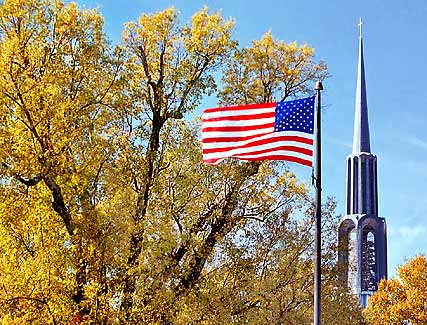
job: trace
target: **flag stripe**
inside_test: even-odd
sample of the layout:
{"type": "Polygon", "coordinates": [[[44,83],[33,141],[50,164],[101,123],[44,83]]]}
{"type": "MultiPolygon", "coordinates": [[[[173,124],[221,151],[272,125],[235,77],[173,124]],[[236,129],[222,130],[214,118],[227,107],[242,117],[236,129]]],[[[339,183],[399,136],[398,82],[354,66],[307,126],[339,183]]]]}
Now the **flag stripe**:
{"type": "Polygon", "coordinates": [[[269,149],[277,147],[284,147],[291,148],[298,152],[304,153],[308,155],[312,155],[312,146],[310,145],[302,144],[298,142],[286,141],[279,141],[273,138],[258,140],[250,142],[246,144],[239,145],[233,146],[219,146],[203,147],[203,154],[208,154],[218,152],[227,152],[227,151],[231,152],[240,149],[246,148],[250,148],[253,150],[257,147],[263,147],[269,149]]]}
{"type": "MultiPolygon", "coordinates": [[[[302,164],[307,166],[312,167],[312,161],[298,157],[291,156],[287,155],[280,155],[272,154],[270,155],[264,155],[261,159],[268,160],[285,160],[302,164]]],[[[216,159],[204,159],[204,162],[207,164],[217,165],[218,164],[226,158],[218,158],[216,159]]],[[[241,157],[237,156],[233,158],[238,158],[242,160],[246,160],[250,161],[261,160],[260,157],[256,156],[252,157],[241,157]]]]}
{"type": "Polygon", "coordinates": [[[202,132],[239,132],[255,130],[262,128],[274,127],[274,123],[266,123],[268,124],[252,125],[254,124],[248,125],[242,125],[228,126],[210,127],[206,127],[202,128],[202,132]]]}
{"type": "Polygon", "coordinates": [[[205,109],[203,113],[202,138],[203,159],[206,164],[217,164],[226,158],[232,157],[245,160],[259,160],[272,159],[293,161],[308,166],[312,166],[313,146],[313,115],[314,97],[297,101],[246,105],[205,109]]]}
{"type": "Polygon", "coordinates": [[[203,148],[218,147],[226,146],[233,147],[251,143],[254,139],[259,140],[263,140],[271,138],[273,142],[274,140],[281,141],[289,141],[302,143],[313,146],[313,139],[307,135],[307,137],[295,136],[283,135],[282,131],[277,133],[272,133],[261,135],[256,135],[244,137],[236,138],[238,137],[227,137],[207,138],[202,140],[203,144],[203,148]]]}
{"type": "Polygon", "coordinates": [[[285,140],[296,141],[302,141],[300,142],[306,141],[305,143],[309,144],[313,144],[313,136],[310,134],[305,134],[302,137],[300,132],[285,132],[287,133],[277,132],[275,133],[273,128],[269,128],[268,131],[264,132],[263,134],[259,134],[249,135],[238,137],[240,136],[234,136],[233,132],[229,137],[228,135],[221,133],[218,134],[222,136],[215,137],[211,135],[208,138],[208,134],[202,134],[206,137],[201,139],[203,143],[226,142],[230,142],[230,144],[233,140],[236,142],[245,141],[253,139],[259,137],[267,137],[271,136],[282,137],[286,137],[285,140]]]}
{"type": "Polygon", "coordinates": [[[312,155],[312,146],[308,146],[304,147],[298,143],[286,142],[275,142],[263,140],[247,145],[237,146],[232,148],[228,147],[223,147],[203,148],[203,154],[207,154],[223,152],[234,152],[238,150],[249,149],[254,152],[258,148],[266,148],[262,150],[272,150],[275,148],[286,148],[286,150],[292,150],[309,155],[312,155]]]}
{"type": "Polygon", "coordinates": [[[260,160],[260,158],[262,158],[266,160],[285,160],[295,162],[311,167],[313,165],[311,160],[304,159],[299,157],[287,155],[277,154],[272,154],[268,155],[263,155],[262,157],[258,156],[250,157],[240,157],[238,156],[234,158],[239,158],[243,160],[260,160]]]}
{"type": "Polygon", "coordinates": [[[203,153],[204,159],[234,157],[252,155],[257,155],[261,156],[266,154],[270,154],[274,152],[280,152],[286,155],[295,155],[302,158],[309,159],[312,155],[312,150],[307,148],[303,148],[297,147],[299,149],[295,149],[295,146],[291,146],[279,145],[273,143],[269,145],[264,146],[250,147],[237,148],[225,151],[218,151],[211,153],[203,153]]]}
{"type": "Polygon", "coordinates": [[[203,123],[211,122],[228,121],[239,121],[254,120],[272,118],[274,123],[275,112],[273,111],[269,112],[259,113],[261,114],[241,115],[229,115],[217,117],[209,118],[205,118],[203,119],[203,123]]]}
{"type": "Polygon", "coordinates": [[[208,119],[220,117],[229,117],[245,115],[266,114],[270,113],[275,112],[275,107],[269,107],[265,108],[259,108],[255,110],[248,109],[244,110],[236,111],[219,111],[211,113],[203,113],[203,119],[208,119]]]}
{"type": "MultiPolygon", "coordinates": [[[[312,155],[312,150],[295,146],[283,145],[285,146],[274,146],[274,148],[267,148],[260,150],[256,150],[252,147],[242,147],[231,150],[228,148],[206,149],[203,150],[203,155],[207,156],[212,153],[221,153],[219,152],[230,154],[230,152],[234,152],[239,150],[237,149],[250,149],[249,155],[250,154],[258,154],[270,152],[274,150],[279,150],[296,152],[310,156],[312,155]]],[[[238,155],[242,155],[249,154],[243,152],[238,154],[238,155]]],[[[235,153],[231,155],[235,156],[235,153]]]]}
{"type": "Polygon", "coordinates": [[[212,108],[204,109],[203,114],[208,113],[229,111],[250,110],[254,109],[271,108],[275,108],[276,106],[276,102],[275,102],[270,103],[253,104],[243,105],[231,106],[212,108]]]}
{"type": "MultiPolygon", "coordinates": [[[[218,121],[214,122],[209,121],[205,122],[203,122],[203,128],[210,127],[218,127],[237,126],[247,126],[248,124],[248,120],[223,120],[221,121],[220,122],[220,126],[218,121]]],[[[274,117],[270,117],[268,118],[262,118],[251,120],[250,119],[250,123],[253,127],[253,125],[257,125],[262,127],[263,125],[267,125],[272,128],[274,127],[275,118],[274,117]]]]}

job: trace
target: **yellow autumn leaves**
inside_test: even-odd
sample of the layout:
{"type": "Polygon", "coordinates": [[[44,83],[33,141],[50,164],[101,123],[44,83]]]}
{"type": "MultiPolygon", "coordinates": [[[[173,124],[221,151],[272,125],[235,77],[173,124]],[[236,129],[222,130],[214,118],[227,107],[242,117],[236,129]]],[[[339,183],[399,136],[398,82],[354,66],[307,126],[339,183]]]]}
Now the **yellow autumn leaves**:
{"type": "Polygon", "coordinates": [[[404,265],[400,266],[397,271],[398,279],[384,280],[380,282],[379,288],[377,293],[369,299],[369,305],[366,311],[367,320],[372,324],[408,324],[419,325],[427,323],[427,257],[420,255],[409,261],[404,265]]]}
{"type": "MultiPolygon", "coordinates": [[[[138,20],[125,25],[122,43],[113,48],[104,35],[102,16],[95,10],[82,10],[76,4],[45,0],[6,0],[0,6],[0,210],[0,318],[3,324],[150,324],[199,322],[204,324],[237,322],[270,323],[275,321],[283,306],[287,306],[281,321],[310,320],[311,303],[308,298],[312,280],[310,253],[311,206],[306,187],[280,162],[244,163],[230,161],[214,168],[202,165],[198,121],[193,122],[189,114],[198,108],[203,97],[219,89],[218,100],[224,103],[256,102],[306,94],[313,80],[327,75],[325,63],[316,61],[311,47],[275,40],[270,32],[247,47],[240,48],[233,36],[234,22],[204,8],[194,14],[188,23],[180,24],[178,12],[173,7],[153,14],[143,13],[138,20]],[[303,219],[295,221],[294,213],[303,219]]],[[[333,225],[332,208],[326,206],[328,218],[333,225]]],[[[332,296],[336,297],[332,281],[329,287],[332,296]]]]}
{"type": "Polygon", "coordinates": [[[314,50],[306,45],[299,45],[295,42],[289,43],[279,40],[275,40],[270,31],[268,32],[259,40],[252,41],[252,46],[235,53],[233,60],[227,66],[227,71],[223,79],[224,87],[221,91],[221,98],[224,104],[240,103],[269,102],[276,100],[283,100],[298,93],[301,94],[309,93],[311,90],[308,85],[307,80],[322,79],[327,78],[327,71],[325,63],[321,61],[319,62],[314,61],[314,50]]]}

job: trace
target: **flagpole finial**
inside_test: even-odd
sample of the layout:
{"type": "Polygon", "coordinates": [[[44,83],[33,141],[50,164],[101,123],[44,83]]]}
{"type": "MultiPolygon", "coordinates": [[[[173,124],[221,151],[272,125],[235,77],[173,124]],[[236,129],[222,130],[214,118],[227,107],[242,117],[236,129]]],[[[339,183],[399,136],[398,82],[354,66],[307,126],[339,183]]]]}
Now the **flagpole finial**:
{"type": "Polygon", "coordinates": [[[359,30],[359,37],[362,38],[362,26],[363,24],[362,19],[363,18],[359,17],[359,24],[358,22],[359,30]]]}
{"type": "Polygon", "coordinates": [[[313,89],[318,90],[323,90],[323,85],[321,81],[317,81],[316,84],[315,88],[313,89]]]}

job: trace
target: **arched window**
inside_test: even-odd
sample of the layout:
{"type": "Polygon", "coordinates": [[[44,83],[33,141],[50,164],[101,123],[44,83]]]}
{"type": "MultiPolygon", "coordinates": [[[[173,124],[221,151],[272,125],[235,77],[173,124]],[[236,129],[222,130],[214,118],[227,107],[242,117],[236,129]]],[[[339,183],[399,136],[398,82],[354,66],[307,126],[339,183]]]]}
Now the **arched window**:
{"type": "Polygon", "coordinates": [[[353,209],[352,213],[355,214],[359,213],[358,199],[359,193],[358,188],[359,190],[359,186],[358,167],[358,158],[354,156],[353,161],[353,205],[353,209]]]}
{"type": "Polygon", "coordinates": [[[375,235],[374,230],[370,227],[366,227],[363,229],[362,244],[362,281],[361,285],[362,287],[362,291],[376,291],[377,289],[376,273],[377,273],[376,261],[375,240],[375,235]]]}
{"type": "Polygon", "coordinates": [[[354,229],[351,229],[348,236],[349,240],[348,259],[348,284],[347,282],[348,287],[352,290],[352,292],[356,293],[357,289],[357,235],[356,228],[352,228],[354,229]]]}
{"type": "Polygon", "coordinates": [[[350,287],[356,293],[357,269],[357,247],[356,230],[355,225],[353,221],[348,219],[342,222],[339,228],[339,238],[338,256],[340,277],[342,285],[346,287],[350,287]]]}

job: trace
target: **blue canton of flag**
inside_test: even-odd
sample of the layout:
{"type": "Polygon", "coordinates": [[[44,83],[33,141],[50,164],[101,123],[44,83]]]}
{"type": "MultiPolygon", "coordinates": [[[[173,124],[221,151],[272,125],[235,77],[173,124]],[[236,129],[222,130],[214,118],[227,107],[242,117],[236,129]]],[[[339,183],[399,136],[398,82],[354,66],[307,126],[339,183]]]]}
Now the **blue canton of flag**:
{"type": "Polygon", "coordinates": [[[292,101],[278,102],[276,103],[274,132],[290,131],[305,132],[303,133],[313,134],[314,130],[314,106],[315,96],[307,98],[292,101]]]}

